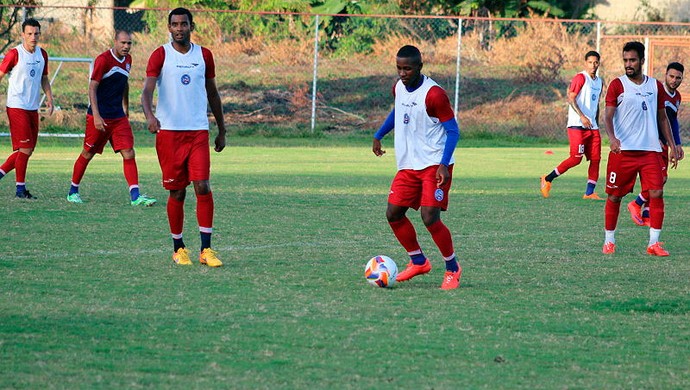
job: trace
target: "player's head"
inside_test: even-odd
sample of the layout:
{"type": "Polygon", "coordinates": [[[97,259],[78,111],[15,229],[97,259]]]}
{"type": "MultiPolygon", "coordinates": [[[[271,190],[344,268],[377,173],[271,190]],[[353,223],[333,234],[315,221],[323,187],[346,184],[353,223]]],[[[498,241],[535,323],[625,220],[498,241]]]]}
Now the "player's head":
{"type": "Polygon", "coordinates": [[[399,78],[406,87],[416,87],[419,85],[421,78],[421,72],[423,65],[421,53],[417,47],[409,45],[407,45],[400,48],[396,56],[396,66],[399,78]]]}
{"type": "Polygon", "coordinates": [[[598,68],[600,64],[600,56],[598,52],[594,51],[590,51],[585,54],[585,66],[586,70],[591,77],[593,77],[596,75],[598,68]]]}
{"type": "Polygon", "coordinates": [[[191,32],[194,28],[193,18],[191,13],[188,9],[180,7],[171,11],[168,16],[168,28],[172,38],[173,42],[182,45],[186,45],[190,43],[191,32]]]}
{"type": "Polygon", "coordinates": [[[130,52],[132,44],[132,37],[130,32],[122,30],[117,30],[114,37],[114,42],[113,49],[114,53],[118,58],[122,58],[126,56],[130,52]]]}
{"type": "Polygon", "coordinates": [[[21,32],[24,47],[33,52],[37,44],[41,34],[40,29],[40,23],[36,19],[30,18],[25,20],[22,24],[22,34],[21,32]]]}
{"type": "Polygon", "coordinates": [[[668,64],[666,69],[665,80],[666,87],[673,93],[680,85],[682,83],[684,71],[684,67],[681,63],[677,62],[672,62],[668,64]]]}
{"type": "Polygon", "coordinates": [[[630,78],[636,78],[642,76],[642,66],[645,60],[645,47],[641,42],[633,41],[625,44],[623,48],[623,59],[626,75],[630,78]]]}

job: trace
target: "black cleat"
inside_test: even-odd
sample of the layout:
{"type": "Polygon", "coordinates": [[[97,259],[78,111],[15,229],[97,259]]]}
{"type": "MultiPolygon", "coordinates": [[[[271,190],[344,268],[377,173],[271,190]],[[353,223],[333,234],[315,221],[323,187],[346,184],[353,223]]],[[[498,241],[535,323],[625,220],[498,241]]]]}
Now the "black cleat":
{"type": "Polygon", "coordinates": [[[31,199],[33,200],[38,198],[34,196],[27,190],[24,191],[16,193],[16,198],[23,199],[31,199]]]}

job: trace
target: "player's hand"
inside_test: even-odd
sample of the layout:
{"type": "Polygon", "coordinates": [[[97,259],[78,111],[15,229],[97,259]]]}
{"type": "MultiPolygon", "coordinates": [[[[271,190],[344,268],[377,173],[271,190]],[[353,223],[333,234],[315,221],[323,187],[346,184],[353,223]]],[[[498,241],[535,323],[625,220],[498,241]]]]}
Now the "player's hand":
{"type": "Polygon", "coordinates": [[[98,116],[94,116],[94,127],[99,131],[104,132],[107,125],[105,123],[102,117],[98,116]]]}
{"type": "Polygon", "coordinates": [[[679,159],[678,154],[678,146],[674,145],[670,147],[670,154],[669,158],[670,166],[672,169],[676,169],[678,164],[679,159]]]}
{"type": "Polygon", "coordinates": [[[215,139],[215,147],[214,149],[216,152],[220,152],[225,148],[226,144],[226,136],[224,135],[218,134],[215,139]]]}
{"type": "Polygon", "coordinates": [[[385,150],[382,150],[381,145],[381,141],[375,138],[374,137],[373,142],[372,150],[375,155],[380,157],[381,156],[386,153],[385,150]]]}
{"type": "Polygon", "coordinates": [[[678,156],[677,160],[679,161],[684,159],[684,151],[681,145],[676,145],[677,156],[678,156]]]}
{"type": "Polygon", "coordinates": [[[149,131],[154,134],[158,133],[160,130],[160,121],[154,116],[150,117],[152,118],[147,119],[147,126],[149,131]]]}
{"type": "Polygon", "coordinates": [[[610,146],[610,148],[611,152],[615,153],[619,153],[621,152],[620,145],[620,140],[619,140],[616,138],[612,138],[609,140],[610,146]]]}
{"type": "Polygon", "coordinates": [[[52,99],[46,99],[45,103],[48,110],[48,114],[49,116],[53,114],[54,110],[54,107],[52,99]]]}
{"type": "Polygon", "coordinates": [[[447,166],[442,164],[440,164],[437,170],[436,174],[437,188],[440,188],[450,180],[450,174],[447,166]]]}
{"type": "Polygon", "coordinates": [[[587,116],[583,115],[581,117],[581,121],[583,125],[583,127],[587,129],[591,129],[592,127],[592,123],[590,119],[587,116]]]}

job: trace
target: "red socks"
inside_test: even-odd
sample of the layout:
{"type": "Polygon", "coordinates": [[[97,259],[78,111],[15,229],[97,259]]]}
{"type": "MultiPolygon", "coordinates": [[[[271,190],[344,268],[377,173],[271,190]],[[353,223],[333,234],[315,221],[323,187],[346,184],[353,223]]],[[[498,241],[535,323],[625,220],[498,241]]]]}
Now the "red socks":
{"type": "Polygon", "coordinates": [[[167,212],[170,228],[171,234],[181,236],[182,234],[184,222],[184,202],[177,200],[169,196],[167,204],[167,212]]]}
{"type": "Polygon", "coordinates": [[[447,260],[453,256],[455,252],[453,247],[452,236],[447,226],[440,220],[439,220],[434,223],[426,227],[440,251],[443,257],[447,260]]]}
{"type": "Polygon", "coordinates": [[[207,193],[209,194],[202,195],[198,194],[196,195],[197,201],[197,207],[196,211],[198,224],[201,232],[210,233],[213,226],[214,208],[214,203],[213,199],[212,192],[207,193]]]}
{"type": "Polygon", "coordinates": [[[78,185],[81,181],[83,177],[87,167],[90,161],[85,158],[80,154],[74,164],[73,171],[72,179],[72,183],[78,185]]]}
{"type": "Polygon", "coordinates": [[[649,198],[649,209],[650,223],[650,227],[654,229],[662,229],[663,222],[665,213],[665,206],[663,198],[649,198]]]}
{"type": "Polygon", "coordinates": [[[132,159],[123,159],[123,168],[124,176],[128,185],[130,188],[134,185],[138,185],[138,171],[136,161],[133,157],[132,159]]]}
{"type": "Polygon", "coordinates": [[[417,239],[417,235],[414,227],[410,220],[405,216],[401,220],[393,222],[388,222],[395,236],[408,253],[414,252],[420,250],[420,246],[417,239]]]}
{"type": "Polygon", "coordinates": [[[618,219],[620,211],[620,202],[617,203],[613,202],[607,198],[605,205],[605,210],[604,214],[605,216],[605,230],[609,230],[611,231],[616,229],[618,219]]]}
{"type": "Polygon", "coordinates": [[[15,164],[16,174],[16,183],[25,183],[26,179],[26,175],[28,162],[30,156],[24,153],[18,152],[17,153],[15,164]]]}
{"type": "Polygon", "coordinates": [[[1,170],[6,174],[13,170],[15,168],[15,164],[18,152],[17,150],[9,155],[5,162],[0,166],[0,170],[1,170]]]}

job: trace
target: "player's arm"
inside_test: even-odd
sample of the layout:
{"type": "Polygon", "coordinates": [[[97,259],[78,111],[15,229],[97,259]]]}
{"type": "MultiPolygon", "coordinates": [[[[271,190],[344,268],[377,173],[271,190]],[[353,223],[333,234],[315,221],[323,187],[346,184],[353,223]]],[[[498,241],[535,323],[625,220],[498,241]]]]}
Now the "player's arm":
{"type": "Polygon", "coordinates": [[[206,89],[209,105],[216,122],[218,129],[218,134],[215,139],[215,146],[214,150],[217,152],[221,152],[225,148],[226,142],[226,132],[221,99],[215,82],[215,78],[206,78],[206,89]]]}
{"type": "Polygon", "coordinates": [[[657,109],[657,122],[666,140],[669,140],[668,144],[669,144],[671,168],[677,168],[679,158],[675,142],[671,142],[674,140],[665,108],[657,109]]]}
{"type": "Polygon", "coordinates": [[[573,79],[568,89],[567,95],[567,99],[568,103],[573,110],[577,113],[582,123],[584,128],[591,128],[592,126],[591,120],[582,112],[577,103],[577,97],[581,89],[584,84],[584,77],[582,74],[578,74],[573,79]]]}
{"type": "Polygon", "coordinates": [[[153,110],[153,96],[155,89],[156,85],[157,77],[146,77],[143,87],[141,97],[141,102],[145,117],[146,117],[148,130],[152,133],[157,133],[160,129],[160,122],[155,116],[153,110]]]}
{"type": "Polygon", "coordinates": [[[382,149],[381,140],[387,134],[394,129],[395,119],[395,108],[389,114],[384,122],[379,129],[374,135],[372,149],[373,153],[377,156],[382,156],[386,151],[382,149]]]}
{"type": "Polygon", "coordinates": [[[440,187],[446,183],[451,177],[450,172],[448,168],[459,139],[460,138],[459,127],[448,97],[445,91],[440,87],[435,87],[430,88],[426,98],[425,103],[427,107],[427,114],[431,117],[438,118],[446,132],[446,140],[441,160],[436,173],[437,186],[440,187]]]}
{"type": "Polygon", "coordinates": [[[51,89],[50,81],[48,75],[44,74],[41,79],[41,85],[44,92],[46,96],[45,103],[48,110],[49,115],[53,115],[52,114],[54,110],[53,101],[52,87],[51,89]]]}
{"type": "Polygon", "coordinates": [[[105,127],[106,125],[100,114],[99,110],[97,94],[98,87],[100,83],[97,80],[91,79],[89,83],[88,93],[93,117],[94,119],[94,125],[97,130],[101,131],[105,131],[105,127]]]}
{"type": "Polygon", "coordinates": [[[125,83],[125,87],[123,93],[123,106],[126,116],[129,117],[129,85],[128,81],[125,83]]]}
{"type": "Polygon", "coordinates": [[[616,138],[614,129],[613,120],[617,108],[619,95],[623,93],[623,87],[620,79],[614,79],[610,84],[607,91],[605,100],[606,104],[604,117],[605,127],[609,140],[610,150],[614,153],[620,153],[620,140],[616,138]]]}

